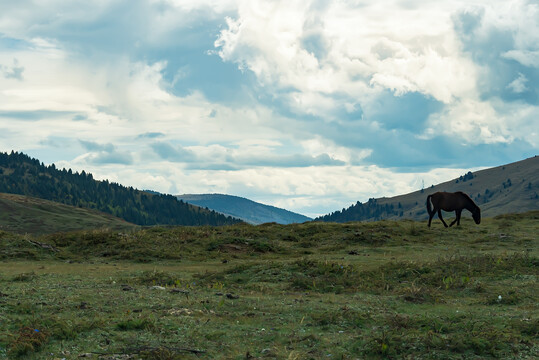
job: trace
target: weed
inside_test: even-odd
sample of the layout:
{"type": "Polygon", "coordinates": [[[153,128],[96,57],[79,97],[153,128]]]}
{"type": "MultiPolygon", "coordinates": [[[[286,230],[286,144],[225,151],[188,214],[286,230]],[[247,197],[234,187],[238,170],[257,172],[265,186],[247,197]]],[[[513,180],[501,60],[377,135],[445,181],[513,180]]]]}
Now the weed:
{"type": "Polygon", "coordinates": [[[131,317],[121,321],[116,324],[116,329],[122,331],[145,330],[152,330],[156,329],[155,320],[150,319],[146,317],[131,317]]]}
{"type": "Polygon", "coordinates": [[[14,335],[14,339],[8,346],[8,355],[15,357],[21,357],[33,352],[37,352],[48,340],[48,337],[44,331],[38,329],[33,327],[26,326],[20,328],[14,335]]]}
{"type": "Polygon", "coordinates": [[[339,328],[351,328],[355,329],[363,327],[371,318],[369,313],[356,310],[346,307],[334,310],[328,310],[311,314],[311,318],[316,326],[328,327],[329,326],[339,326],[339,328]]]}
{"type": "Polygon", "coordinates": [[[181,281],[177,275],[163,271],[155,270],[150,271],[144,271],[138,275],[123,279],[123,281],[130,283],[151,286],[151,285],[168,286],[177,286],[181,285],[181,281]]]}
{"type": "Polygon", "coordinates": [[[17,275],[12,278],[12,281],[17,282],[26,282],[34,280],[37,276],[35,272],[31,272],[27,273],[21,273],[17,275]]]}
{"type": "Polygon", "coordinates": [[[356,268],[350,265],[331,261],[316,261],[303,259],[295,262],[292,266],[292,270],[291,289],[315,290],[322,293],[327,292],[341,293],[345,291],[352,291],[356,289],[356,286],[359,281],[359,273],[356,268]]]}

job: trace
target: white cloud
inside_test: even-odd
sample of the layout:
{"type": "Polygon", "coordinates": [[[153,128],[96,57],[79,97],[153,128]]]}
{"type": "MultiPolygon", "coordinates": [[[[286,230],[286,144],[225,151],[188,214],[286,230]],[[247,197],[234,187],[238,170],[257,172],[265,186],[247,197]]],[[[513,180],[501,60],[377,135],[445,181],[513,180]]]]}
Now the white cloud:
{"type": "Polygon", "coordinates": [[[457,139],[462,139],[464,144],[501,143],[509,143],[514,139],[505,125],[506,119],[498,113],[490,103],[478,101],[471,99],[464,99],[445,108],[442,112],[431,115],[428,122],[429,127],[425,132],[425,136],[436,136],[445,135],[457,139]]]}
{"type": "MultiPolygon", "coordinates": [[[[464,2],[406,3],[397,1],[364,3],[359,6],[355,3],[346,1],[329,3],[318,9],[315,1],[279,1],[268,3],[261,1],[240,2],[237,18],[229,19],[215,44],[222,60],[235,63],[245,71],[252,71],[262,85],[282,97],[291,110],[298,114],[319,116],[327,120],[338,121],[341,108],[347,110],[357,102],[366,110],[390,89],[397,97],[412,92],[420,93],[444,104],[443,110],[430,116],[431,132],[436,128],[439,133],[462,139],[466,143],[506,143],[525,136],[520,132],[510,133],[508,123],[513,120],[496,110],[490,102],[481,99],[479,75],[485,73],[485,68],[473,62],[469,54],[464,51],[455,31],[453,15],[461,10],[484,15],[474,36],[486,39],[493,29],[514,29],[516,49],[499,55],[514,59],[527,66],[537,66],[539,24],[524,13],[538,14],[538,7],[519,1],[497,4],[480,2],[471,7],[464,2]],[[318,48],[311,52],[303,39],[315,37],[318,48]],[[520,25],[520,21],[538,31],[534,34],[520,25]]],[[[525,90],[525,77],[520,76],[507,87],[517,93],[525,90]]]]}
{"type": "Polygon", "coordinates": [[[347,147],[339,146],[328,140],[326,140],[319,136],[319,137],[307,140],[301,142],[302,147],[309,153],[315,155],[328,154],[331,158],[345,162],[347,164],[358,164],[372,153],[372,149],[364,149],[358,150],[347,147]]]}
{"type": "Polygon", "coordinates": [[[529,80],[521,73],[519,73],[519,76],[514,80],[510,83],[509,83],[507,87],[515,93],[521,93],[527,90],[526,84],[529,80]]]}
{"type": "MultiPolygon", "coordinates": [[[[314,2],[296,1],[280,1],[269,4],[259,1],[241,2],[237,19],[228,19],[228,28],[222,30],[216,45],[223,60],[237,63],[240,68],[253,71],[264,86],[273,86],[283,90],[291,86],[304,97],[311,98],[339,92],[351,97],[365,98],[369,93],[376,92],[376,87],[393,90],[397,95],[412,91],[424,93],[446,103],[473,91],[475,74],[472,62],[459,54],[459,45],[451,29],[452,23],[446,7],[427,6],[410,10],[397,3],[374,3],[358,6],[345,2],[330,3],[320,14],[315,8],[314,2]],[[323,46],[318,56],[308,51],[302,39],[314,35],[323,46]],[[427,36],[424,29],[429,29],[427,36]]],[[[309,106],[304,106],[307,112],[311,111],[309,106]]],[[[328,112],[320,111],[324,116],[328,112]]],[[[297,98],[297,93],[291,96],[297,98]]]]}
{"type": "Polygon", "coordinates": [[[515,60],[525,66],[539,68],[539,51],[517,50],[511,50],[502,54],[502,57],[515,60]]]}
{"type": "MultiPolygon", "coordinates": [[[[415,140],[448,137],[470,147],[479,144],[509,144],[518,140],[537,148],[538,107],[518,100],[508,104],[499,97],[483,98],[480,77],[489,73],[489,64],[479,62],[464,46],[454,27],[454,14],[469,7],[465,1],[420,2],[412,1],[356,2],[229,0],[157,0],[130,2],[46,0],[37,3],[23,0],[4,4],[0,17],[0,148],[54,152],[56,164],[94,173],[97,178],[164,192],[221,192],[244,196],[311,215],[320,215],[372,197],[394,195],[420,188],[418,177],[430,184],[440,182],[470,169],[422,170],[420,174],[398,173],[380,166],[362,166],[379,154],[399,155],[399,147],[416,150],[415,140]],[[245,76],[235,73],[208,75],[239,82],[230,92],[240,89],[248,95],[233,104],[211,98],[213,82],[205,88],[190,78],[202,53],[214,58],[241,68],[245,76]],[[411,92],[439,107],[423,115],[428,128],[424,133],[420,124],[391,126],[400,119],[400,104],[384,113],[387,98],[405,99],[411,92]],[[215,48],[205,48],[197,43],[200,32],[216,37],[215,48]],[[406,144],[386,143],[398,129],[405,129],[406,144]],[[190,80],[195,84],[187,89],[177,87],[190,80]]],[[[536,89],[532,72],[537,66],[538,36],[537,7],[523,1],[491,2],[477,1],[474,6],[483,17],[472,35],[484,44],[494,30],[501,29],[514,35],[514,49],[505,48],[493,56],[511,65],[528,67],[502,85],[517,94],[536,89]]],[[[422,111],[410,105],[409,112],[422,111]]],[[[424,142],[419,144],[422,150],[430,145],[424,142]]]]}

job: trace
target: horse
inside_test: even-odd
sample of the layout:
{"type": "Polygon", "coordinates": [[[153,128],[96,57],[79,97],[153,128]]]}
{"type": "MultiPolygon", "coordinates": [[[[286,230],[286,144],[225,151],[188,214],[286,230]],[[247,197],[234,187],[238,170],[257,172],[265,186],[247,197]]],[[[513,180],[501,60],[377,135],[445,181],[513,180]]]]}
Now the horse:
{"type": "Polygon", "coordinates": [[[432,219],[437,212],[439,218],[447,229],[448,226],[445,221],[443,220],[441,210],[448,211],[455,211],[456,217],[454,221],[449,226],[453,226],[456,222],[459,226],[462,210],[466,209],[472,213],[472,216],[476,224],[480,224],[481,218],[480,209],[467,194],[460,192],[451,193],[445,192],[437,192],[428,196],[426,203],[427,209],[429,216],[428,227],[430,227],[432,219]],[[433,207],[431,209],[431,202],[433,207]]]}

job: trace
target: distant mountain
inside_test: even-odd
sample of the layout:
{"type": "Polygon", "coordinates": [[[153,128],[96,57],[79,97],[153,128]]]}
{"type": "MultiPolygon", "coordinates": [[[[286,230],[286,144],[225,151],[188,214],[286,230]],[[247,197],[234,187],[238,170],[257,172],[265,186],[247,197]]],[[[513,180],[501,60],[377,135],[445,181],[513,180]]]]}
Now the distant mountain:
{"type": "Polygon", "coordinates": [[[48,166],[24,154],[11,151],[11,153],[0,153],[0,192],[30,196],[83,208],[93,209],[110,214],[135,224],[142,225],[226,225],[236,223],[240,220],[225,216],[214,211],[210,211],[178,201],[173,195],[155,195],[108,181],[95,181],[92,175],[83,171],[80,173],[65,169],[59,170],[54,165],[48,166]]]}
{"type": "Polygon", "coordinates": [[[105,228],[118,231],[124,231],[136,228],[136,225],[108,214],[94,210],[76,207],[47,200],[14,194],[0,193],[0,230],[24,234],[43,234],[59,232],[105,228]]]}
{"type": "Polygon", "coordinates": [[[384,219],[399,219],[408,218],[418,220],[423,220],[428,218],[426,210],[426,199],[428,195],[438,191],[445,191],[452,192],[461,191],[469,195],[481,209],[483,217],[490,217],[507,213],[516,213],[539,209],[539,157],[535,156],[522,161],[474,172],[469,172],[457,178],[441,184],[407,194],[388,198],[369,199],[366,203],[358,202],[348,208],[314,219],[318,221],[337,222],[360,221],[372,221],[384,219]]]}
{"type": "Polygon", "coordinates": [[[283,209],[272,206],[261,204],[245,198],[235,196],[220,194],[185,194],[183,195],[178,195],[177,198],[191,204],[210,209],[226,215],[237,218],[252,224],[258,224],[271,222],[275,222],[280,224],[301,223],[312,220],[311,218],[283,209]]]}

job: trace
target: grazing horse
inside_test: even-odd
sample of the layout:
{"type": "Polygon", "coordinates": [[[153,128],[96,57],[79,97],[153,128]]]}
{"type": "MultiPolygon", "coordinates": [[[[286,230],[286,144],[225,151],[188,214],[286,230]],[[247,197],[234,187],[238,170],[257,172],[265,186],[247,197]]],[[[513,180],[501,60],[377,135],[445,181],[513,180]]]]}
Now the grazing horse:
{"type": "Polygon", "coordinates": [[[456,222],[459,226],[462,210],[466,209],[470,211],[476,224],[480,224],[481,217],[480,213],[480,209],[469,196],[462,192],[449,193],[447,192],[436,192],[436,193],[429,195],[426,202],[427,210],[429,214],[429,218],[428,227],[430,227],[432,219],[437,211],[439,219],[440,219],[446,228],[448,226],[445,221],[443,220],[441,210],[448,211],[455,211],[456,217],[454,221],[449,226],[453,226],[456,222]]]}

